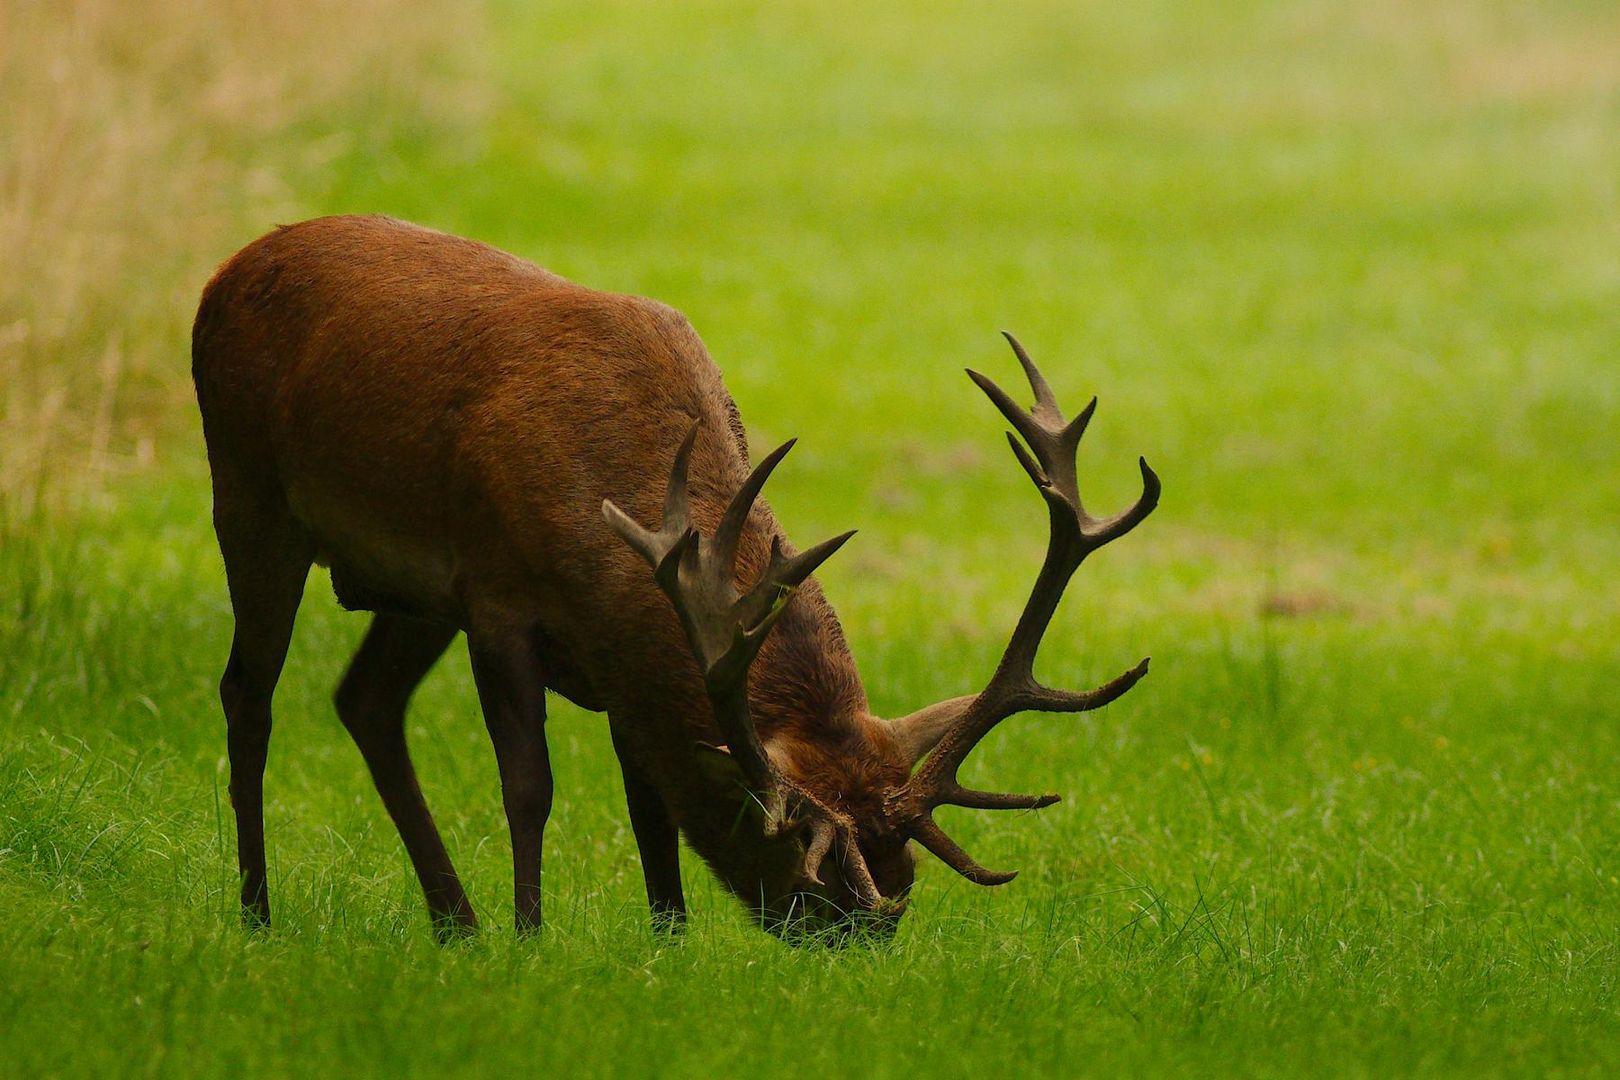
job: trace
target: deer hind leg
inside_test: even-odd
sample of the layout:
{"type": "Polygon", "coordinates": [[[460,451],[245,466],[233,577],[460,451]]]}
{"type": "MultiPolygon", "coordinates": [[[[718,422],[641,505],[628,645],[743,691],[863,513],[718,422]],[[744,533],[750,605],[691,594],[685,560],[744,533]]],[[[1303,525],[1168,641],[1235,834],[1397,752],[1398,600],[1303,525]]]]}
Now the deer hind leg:
{"type": "Polygon", "coordinates": [[[230,770],[229,792],[236,820],[242,919],[251,929],[270,925],[263,817],[263,781],[272,722],[271,702],[284,662],[314,550],[309,537],[285,509],[238,499],[215,483],[215,519],[235,620],[231,651],[219,689],[227,723],[230,770]]]}
{"type": "Polygon", "coordinates": [[[405,732],[406,709],[413,692],[458,633],[453,626],[390,614],[377,614],[333,696],[338,715],[360,750],[385,807],[398,830],[421,885],[438,939],[442,942],[476,929],[476,918],[423,797],[407,747],[405,732]]]}
{"type": "Polygon", "coordinates": [[[520,933],[539,928],[541,921],[541,858],[544,829],[552,806],[553,784],[545,733],[545,677],[534,643],[526,634],[487,636],[469,631],[469,652],[477,691],[495,751],[513,849],[515,925],[520,933]]]}
{"type": "Polygon", "coordinates": [[[617,728],[612,728],[613,745],[621,767],[630,821],[642,864],[645,885],[654,929],[662,933],[676,933],[684,928],[687,915],[680,873],[678,832],[663,796],[635,763],[617,728]]]}

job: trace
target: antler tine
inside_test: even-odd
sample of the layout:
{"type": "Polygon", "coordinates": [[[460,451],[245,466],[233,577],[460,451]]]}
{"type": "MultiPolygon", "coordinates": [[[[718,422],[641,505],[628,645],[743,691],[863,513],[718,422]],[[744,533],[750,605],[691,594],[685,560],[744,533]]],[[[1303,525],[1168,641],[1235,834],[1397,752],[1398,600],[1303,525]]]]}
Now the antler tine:
{"type": "Polygon", "coordinates": [[[1064,451],[1063,460],[1074,463],[1077,455],[1079,444],[1095,413],[1099,399],[1094,395],[1086,405],[1064,429],[1061,440],[1064,451]]]}
{"type": "Polygon", "coordinates": [[[898,797],[904,828],[923,845],[969,879],[984,884],[1000,884],[1013,876],[985,870],[948,838],[930,816],[933,808],[946,803],[980,809],[1037,809],[1057,802],[1058,796],[1004,794],[963,788],[957,780],[958,769],[971,751],[999,722],[1020,711],[1078,712],[1098,708],[1120,697],[1147,673],[1147,660],[1098,688],[1082,692],[1054,690],[1038,683],[1032,671],[1037,650],[1070,578],[1089,553],[1133,529],[1156,507],[1161,490],[1158,476],[1141,460],[1143,494],[1124,512],[1103,520],[1086,514],[1078,489],[1076,453],[1098,403],[1094,397],[1072,420],[1065,421],[1050,385],[1017,339],[1004,333],[1026,375],[1036,398],[1033,408],[1023,409],[991,379],[970,369],[968,374],[1018,433],[1007,437],[1015,456],[1049,506],[1050,532],[1047,553],[1028,600],[990,683],[980,695],[944,706],[956,714],[929,715],[928,724],[947,723],[933,750],[898,797]]]}
{"type": "Polygon", "coordinates": [[[838,830],[829,817],[822,817],[811,824],[811,838],[806,850],[804,869],[806,877],[815,884],[824,884],[819,875],[819,869],[822,861],[830,850],[838,830]]]}
{"type": "Polygon", "coordinates": [[[1162,488],[1160,479],[1144,458],[1138,458],[1143,485],[1143,493],[1132,506],[1112,518],[1100,520],[1088,519],[1088,523],[1091,527],[1088,537],[1094,540],[1094,547],[1099,547],[1131,531],[1156,508],[1162,488]]]}
{"type": "Polygon", "coordinates": [[[739,604],[739,610],[745,611],[744,621],[758,624],[770,616],[785,594],[789,594],[801,584],[825,561],[855,535],[856,530],[849,530],[844,533],[822,542],[806,551],[790,557],[784,554],[781,538],[773,538],[770,561],[764,573],[739,604]]]}
{"type": "Polygon", "coordinates": [[[1045,492],[1050,483],[1040,465],[1032,457],[1024,445],[1013,432],[1007,432],[1006,436],[1010,447],[1019,463],[1039,489],[1045,492]]]}
{"type": "Polygon", "coordinates": [[[842,863],[848,882],[862,905],[869,910],[879,909],[885,901],[859,848],[856,830],[853,823],[846,819],[841,828],[843,855],[842,863]]]}
{"type": "Polygon", "coordinates": [[[803,582],[824,562],[856,534],[857,530],[852,529],[828,539],[797,555],[789,557],[784,556],[780,540],[774,538],[770,569],[766,572],[769,577],[785,586],[795,587],[803,582]]]}
{"type": "Polygon", "coordinates": [[[987,869],[975,860],[940,828],[926,812],[908,824],[909,833],[916,841],[950,867],[975,884],[990,886],[1005,884],[1016,878],[1018,871],[997,872],[987,869]]]}
{"type": "Polygon", "coordinates": [[[733,569],[741,536],[752,508],[765,483],[778,464],[796,444],[796,439],[790,439],[769,454],[755,467],[729,503],[715,534],[713,548],[716,561],[727,570],[733,569]]]}
{"type": "Polygon", "coordinates": [[[686,545],[690,524],[687,483],[690,455],[702,423],[699,419],[693,421],[673,460],[663,510],[663,519],[656,530],[647,529],[626,514],[610,499],[605,499],[602,508],[608,525],[657,571],[666,566],[671,556],[680,553],[686,545]]]}
{"type": "Polygon", "coordinates": [[[1073,691],[1057,690],[1034,683],[1027,689],[1027,696],[1016,700],[1017,711],[1030,710],[1049,712],[1073,713],[1089,711],[1103,707],[1122,696],[1148,673],[1151,658],[1144,658],[1136,665],[1103,685],[1087,691],[1073,691]]]}
{"type": "Polygon", "coordinates": [[[1030,810],[1041,809],[1061,801],[1061,797],[1054,793],[1038,795],[1027,795],[981,791],[953,785],[941,792],[941,803],[973,809],[994,810],[1030,810]]]}
{"type": "Polygon", "coordinates": [[[1002,334],[1011,346],[1025,373],[1036,397],[1037,406],[1043,406],[1056,412],[1059,408],[1054,394],[1049,384],[1033,362],[1020,342],[1010,332],[1003,330],[1002,334]]]}
{"type": "Polygon", "coordinates": [[[1003,390],[985,375],[970,368],[965,370],[970,379],[979,387],[1025,440],[1038,451],[1041,430],[1031,411],[1021,407],[1003,390]]]}
{"type": "Polygon", "coordinates": [[[853,821],[843,814],[821,807],[823,813],[811,823],[811,841],[807,846],[804,864],[804,875],[815,884],[823,884],[819,874],[819,866],[837,840],[842,850],[843,865],[851,887],[864,907],[870,910],[879,906],[883,900],[858,845],[856,830],[853,821]]]}
{"type": "Polygon", "coordinates": [[[688,484],[688,478],[690,457],[701,425],[701,419],[694,419],[674,458],[667,488],[663,514],[663,528],[668,529],[673,527],[684,531],[690,522],[688,484]]]}

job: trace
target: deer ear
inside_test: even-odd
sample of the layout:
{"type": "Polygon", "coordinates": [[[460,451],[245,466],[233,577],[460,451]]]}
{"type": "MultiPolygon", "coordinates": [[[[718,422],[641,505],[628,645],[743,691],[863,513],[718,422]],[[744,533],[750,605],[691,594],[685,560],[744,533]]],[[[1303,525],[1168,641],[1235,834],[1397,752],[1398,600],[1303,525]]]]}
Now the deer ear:
{"type": "Polygon", "coordinates": [[[742,768],[727,746],[698,741],[694,746],[694,759],[696,768],[709,780],[717,784],[747,786],[747,778],[742,768]]]}
{"type": "Polygon", "coordinates": [[[961,718],[976,698],[971,695],[940,702],[890,722],[889,733],[909,758],[913,766],[921,762],[961,718]]]}

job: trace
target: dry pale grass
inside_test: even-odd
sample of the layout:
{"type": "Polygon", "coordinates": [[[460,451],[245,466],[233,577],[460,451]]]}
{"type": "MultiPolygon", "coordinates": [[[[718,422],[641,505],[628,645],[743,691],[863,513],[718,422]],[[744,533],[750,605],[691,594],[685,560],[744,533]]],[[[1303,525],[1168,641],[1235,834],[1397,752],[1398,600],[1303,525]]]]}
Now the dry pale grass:
{"type": "Polygon", "coordinates": [[[107,476],[151,460],[162,428],[186,413],[188,317],[201,283],[220,259],[271,222],[303,216],[325,170],[351,146],[344,116],[448,119],[474,105],[456,74],[473,12],[459,0],[424,5],[403,0],[349,0],[339,5],[280,0],[0,0],[0,509],[10,518],[102,487],[107,476]]]}

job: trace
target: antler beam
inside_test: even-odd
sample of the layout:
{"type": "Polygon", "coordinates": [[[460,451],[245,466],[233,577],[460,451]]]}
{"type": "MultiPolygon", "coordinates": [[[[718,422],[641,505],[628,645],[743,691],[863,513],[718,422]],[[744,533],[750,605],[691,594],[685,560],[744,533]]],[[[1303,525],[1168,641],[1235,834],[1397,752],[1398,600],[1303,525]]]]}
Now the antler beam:
{"type": "Polygon", "coordinates": [[[757,582],[741,595],[734,584],[738,551],[750,512],[770,474],[795,444],[791,440],[774,450],[753,470],[727,506],[712,540],[704,538],[691,522],[688,483],[690,459],[701,425],[696,420],[674,456],[661,523],[656,530],[644,528],[608,499],[602,509],[609,526],[650,564],[656,581],[672,602],[698,663],[715,718],[728,748],[763,807],[766,836],[776,836],[791,823],[808,818],[811,834],[807,845],[805,874],[819,884],[818,868],[834,842],[840,841],[852,884],[864,903],[875,907],[881,900],[857,845],[854,822],[786,778],[774,765],[763,748],[750,715],[747,696],[749,666],[797,587],[853,535],[853,529],[794,556],[785,555],[780,538],[773,537],[769,563],[757,582]]]}
{"type": "Polygon", "coordinates": [[[1033,589],[997,669],[982,693],[961,700],[958,709],[929,710],[929,724],[943,730],[932,752],[899,795],[894,812],[917,841],[972,881],[1000,885],[1016,875],[986,870],[944,834],[932,818],[932,809],[945,804],[984,809],[1036,809],[1058,801],[1058,795],[1018,795],[977,791],[962,787],[956,777],[961,764],[989,731],[1006,718],[1021,711],[1078,712],[1099,708],[1120,697],[1147,673],[1148,659],[1102,686],[1082,693],[1041,686],[1032,673],[1036,654],[1069,580],[1087,555],[1130,531],[1153,511],[1160,497],[1160,480],[1142,458],[1139,462],[1144,491],[1130,508],[1110,518],[1094,518],[1085,511],[1078,489],[1076,452],[1097,405],[1095,397],[1071,420],[1065,420],[1051,387],[1013,335],[1005,334],[1028,378],[1036,403],[1026,411],[988,377],[970,369],[967,373],[1018,432],[1007,436],[1015,456],[1048,505],[1050,528],[1048,548],[1033,589]]]}

